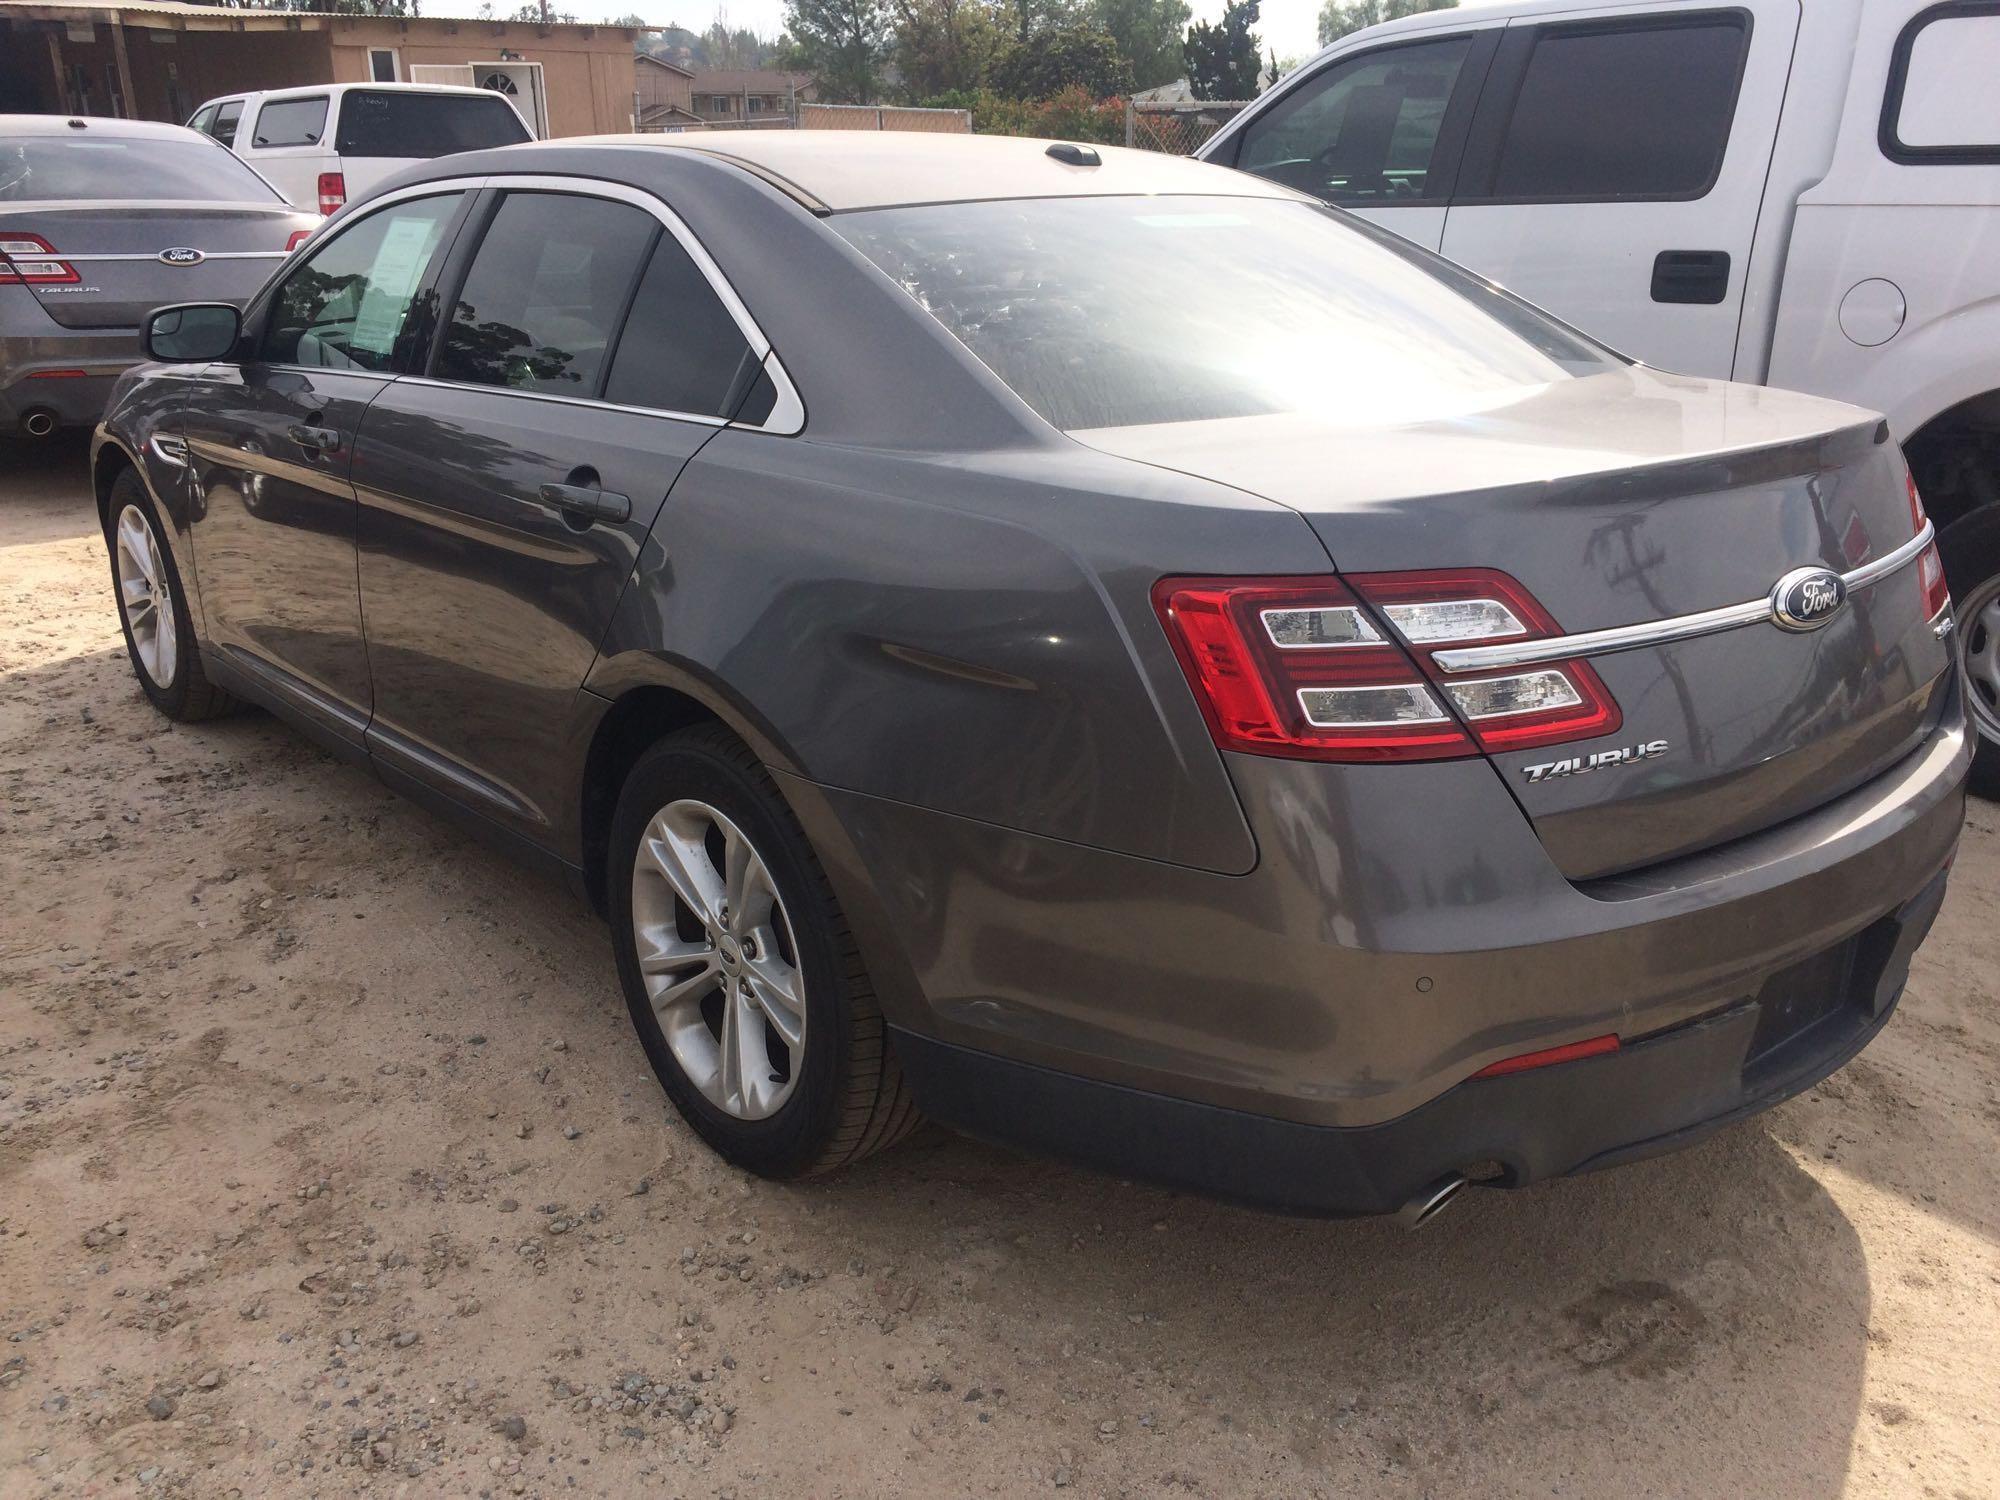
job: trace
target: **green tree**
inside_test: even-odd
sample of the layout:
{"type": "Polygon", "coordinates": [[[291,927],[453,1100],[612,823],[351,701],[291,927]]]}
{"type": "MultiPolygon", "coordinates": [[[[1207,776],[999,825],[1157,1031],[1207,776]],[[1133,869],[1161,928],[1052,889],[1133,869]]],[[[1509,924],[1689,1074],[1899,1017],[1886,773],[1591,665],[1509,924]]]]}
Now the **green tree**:
{"type": "Polygon", "coordinates": [[[989,0],[895,0],[895,34],[892,55],[906,97],[915,102],[939,95],[964,93],[979,89],[1007,36],[1010,23],[989,0]]]}
{"type": "Polygon", "coordinates": [[[1063,23],[1037,29],[1027,39],[1010,42],[991,63],[990,75],[993,88],[998,94],[1020,99],[1047,99],[1068,89],[1080,89],[1090,97],[1099,99],[1130,92],[1134,72],[1109,32],[1089,24],[1063,23]]]}
{"type": "Polygon", "coordinates": [[[1346,0],[1325,0],[1318,17],[1318,39],[1323,46],[1351,33],[1377,24],[1411,15],[1456,8],[1460,0],[1346,0]]]}
{"type": "Polygon", "coordinates": [[[879,93],[879,68],[888,50],[889,22],[882,0],[787,0],[787,35],[780,40],[786,66],[799,66],[812,73],[820,99],[835,103],[874,103],[879,93]]]}
{"type": "Polygon", "coordinates": [[[1188,27],[1183,48],[1187,76],[1197,99],[1247,100],[1256,96],[1260,69],[1261,40],[1252,29],[1260,18],[1260,0],[1230,0],[1217,24],[1198,22],[1188,27]]]}
{"type": "Polygon", "coordinates": [[[1190,10],[1183,0],[1090,0],[1089,17],[1113,37],[1121,54],[1131,63],[1134,87],[1144,89],[1171,82],[1184,75],[1183,33],[1190,20],[1190,10]]]}

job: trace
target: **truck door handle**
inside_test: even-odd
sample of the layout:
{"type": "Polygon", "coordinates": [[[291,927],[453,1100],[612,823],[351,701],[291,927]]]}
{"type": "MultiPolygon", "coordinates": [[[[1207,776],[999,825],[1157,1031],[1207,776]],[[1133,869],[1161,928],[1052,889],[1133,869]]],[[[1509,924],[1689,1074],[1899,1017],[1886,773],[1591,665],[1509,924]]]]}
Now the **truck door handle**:
{"type": "Polygon", "coordinates": [[[296,423],[287,427],[287,437],[303,448],[324,454],[338,452],[341,445],[340,434],[332,428],[296,423]]]}
{"type": "Polygon", "coordinates": [[[1729,252],[1708,250],[1663,250],[1655,257],[1651,281],[1651,299],[1657,303],[1714,305],[1724,302],[1727,295],[1731,258],[1729,252]]]}
{"type": "Polygon", "coordinates": [[[567,520],[585,527],[599,521],[617,523],[629,520],[631,513],[631,502],[628,496],[598,488],[595,483],[542,484],[539,491],[542,502],[559,508],[567,520]]]}

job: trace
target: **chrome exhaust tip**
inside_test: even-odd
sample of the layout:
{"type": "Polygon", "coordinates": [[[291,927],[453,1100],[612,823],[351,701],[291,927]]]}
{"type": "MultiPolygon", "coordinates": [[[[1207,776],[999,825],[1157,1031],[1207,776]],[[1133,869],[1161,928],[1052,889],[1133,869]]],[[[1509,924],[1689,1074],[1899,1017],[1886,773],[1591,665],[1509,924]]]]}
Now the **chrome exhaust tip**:
{"type": "Polygon", "coordinates": [[[53,434],[56,429],[57,423],[55,414],[47,408],[36,408],[25,413],[21,419],[20,426],[25,436],[38,439],[45,438],[53,434]]]}
{"type": "Polygon", "coordinates": [[[1446,1207],[1469,1183],[1469,1179],[1460,1172],[1453,1172],[1435,1180],[1407,1201],[1396,1213],[1396,1220],[1407,1229],[1414,1230],[1427,1223],[1446,1207]]]}

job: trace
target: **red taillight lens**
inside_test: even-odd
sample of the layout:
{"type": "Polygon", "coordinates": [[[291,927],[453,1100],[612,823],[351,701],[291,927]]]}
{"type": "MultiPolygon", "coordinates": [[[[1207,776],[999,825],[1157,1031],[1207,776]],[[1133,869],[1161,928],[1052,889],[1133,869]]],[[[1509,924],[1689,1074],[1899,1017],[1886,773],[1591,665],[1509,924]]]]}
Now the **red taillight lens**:
{"type": "Polygon", "coordinates": [[[287,240],[285,248],[287,254],[296,249],[310,237],[312,230],[301,229],[291,233],[287,240]]]}
{"type": "Polygon", "coordinates": [[[0,232],[0,284],[75,284],[81,279],[73,266],[58,256],[49,242],[40,236],[13,231],[0,232]]]}
{"type": "Polygon", "coordinates": [[[1437,699],[1405,652],[1385,635],[1348,588],[1335,578],[1309,577],[1248,580],[1166,579],[1154,588],[1153,601],[1218,745],[1264,755],[1335,761],[1431,760],[1474,754],[1472,741],[1437,699]]]}
{"type": "Polygon", "coordinates": [[[1470,1076],[1474,1078],[1490,1078],[1618,1051],[1620,1044],[1617,1035],[1605,1035],[1582,1041],[1511,1057],[1492,1064],[1470,1076]]]}
{"type": "MultiPolygon", "coordinates": [[[[1926,619],[1934,620],[1950,606],[1950,596],[1939,553],[1934,542],[1925,548],[1918,560],[1917,571],[1922,591],[1926,619]]],[[[1913,476],[1905,474],[1914,535],[1922,532],[1927,516],[1913,476]]]]}
{"type": "Polygon", "coordinates": [[[346,192],[343,173],[338,172],[319,173],[317,180],[317,192],[319,211],[324,215],[331,215],[346,202],[346,192]]]}
{"type": "Polygon", "coordinates": [[[1336,761],[1431,760],[1526,748],[1613,733],[1622,722],[1618,708],[1594,670],[1579,660],[1457,676],[1438,669],[1431,654],[1444,648],[1557,635],[1557,625],[1517,581],[1492,569],[1433,572],[1254,580],[1168,579],[1156,586],[1153,600],[1218,744],[1250,753],[1336,761]]]}

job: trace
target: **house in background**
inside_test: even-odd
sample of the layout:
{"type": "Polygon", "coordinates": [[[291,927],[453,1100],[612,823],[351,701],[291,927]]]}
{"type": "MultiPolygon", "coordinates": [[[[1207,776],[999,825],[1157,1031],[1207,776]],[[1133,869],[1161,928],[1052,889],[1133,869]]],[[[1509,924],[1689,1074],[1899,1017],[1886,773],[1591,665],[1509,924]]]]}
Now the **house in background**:
{"type": "Polygon", "coordinates": [[[125,6],[113,0],[0,0],[0,112],[105,115],[181,123],[207,98],[247,91],[336,82],[458,82],[490,87],[509,95],[538,136],[629,132],[637,112],[636,28],[604,25],[331,14],[235,8],[152,0],[125,6]]]}
{"type": "Polygon", "coordinates": [[[810,73],[763,69],[751,70],[698,70],[694,71],[690,87],[692,111],[703,121],[714,123],[739,123],[792,117],[797,104],[817,99],[810,73]]]}
{"type": "Polygon", "coordinates": [[[637,124],[642,130],[702,123],[701,117],[694,113],[691,101],[691,87],[695,74],[688,68],[668,59],[642,52],[636,56],[637,82],[637,124]]]}

